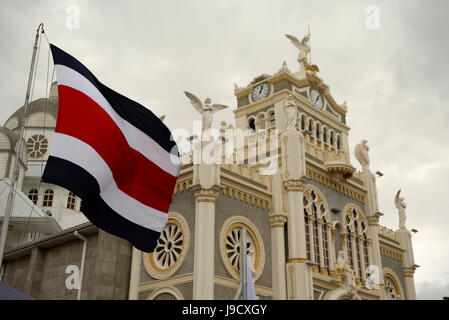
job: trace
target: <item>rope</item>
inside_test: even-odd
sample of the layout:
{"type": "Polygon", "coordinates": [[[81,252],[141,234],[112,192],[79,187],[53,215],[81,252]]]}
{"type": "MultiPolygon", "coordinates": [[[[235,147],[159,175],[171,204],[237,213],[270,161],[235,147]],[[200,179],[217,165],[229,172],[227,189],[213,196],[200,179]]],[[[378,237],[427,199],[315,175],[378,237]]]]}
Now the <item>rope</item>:
{"type": "MultiPolygon", "coordinates": [[[[46,129],[46,123],[47,107],[50,96],[51,88],[51,84],[53,81],[54,69],[53,65],[52,75],[50,83],[50,89],[49,84],[50,58],[50,49],[49,47],[47,60],[46,83],[45,96],[46,100],[44,106],[44,121],[42,131],[43,137],[46,129]]],[[[21,247],[23,244],[32,214],[36,205],[33,200],[33,203],[23,232],[21,241],[19,246],[21,247]]],[[[44,156],[42,156],[40,167],[40,172],[42,177],[43,172],[44,156]]],[[[41,45],[42,35],[40,38],[38,50],[38,54],[37,58],[39,59],[39,54],[41,45]]],[[[42,179],[40,179],[37,190],[39,195],[39,193],[42,183],[42,179]]],[[[42,32],[46,38],[48,45],[49,43],[48,39],[43,30],[42,32]]],[[[34,76],[36,78],[37,68],[34,76]]],[[[34,90],[34,81],[33,83],[33,92],[34,90]]],[[[30,98],[31,102],[33,100],[30,98]]],[[[26,119],[29,121],[29,118],[26,119]]],[[[27,130],[27,127],[24,128],[27,130]]],[[[48,150],[48,145],[47,148],[48,150]]]]}

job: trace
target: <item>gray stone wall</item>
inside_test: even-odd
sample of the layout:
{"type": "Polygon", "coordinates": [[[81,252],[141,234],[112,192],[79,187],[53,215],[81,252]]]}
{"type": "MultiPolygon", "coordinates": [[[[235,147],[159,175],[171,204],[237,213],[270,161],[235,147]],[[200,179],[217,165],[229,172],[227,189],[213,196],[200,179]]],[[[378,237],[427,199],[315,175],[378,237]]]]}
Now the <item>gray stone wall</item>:
{"type": "Polygon", "coordinates": [[[385,268],[389,268],[394,271],[396,275],[400,280],[402,287],[405,292],[406,296],[407,296],[406,288],[402,268],[402,262],[395,260],[383,255],[381,255],[382,267],[385,268]]]}
{"type": "Polygon", "coordinates": [[[25,288],[25,280],[28,273],[30,256],[31,255],[27,255],[6,263],[5,271],[4,273],[3,282],[23,292],[25,288]]]}
{"type": "MultiPolygon", "coordinates": [[[[6,254],[4,282],[37,299],[76,299],[78,290],[66,288],[66,280],[69,275],[65,273],[67,266],[74,265],[80,268],[82,253],[83,242],[73,236],[73,230],[68,232],[61,232],[60,237],[54,237],[46,242],[45,238],[36,243],[29,245],[24,254],[16,258],[9,259],[6,254]]],[[[88,238],[81,299],[127,299],[128,295],[132,247],[127,241],[109,234],[100,230],[89,234],[83,234],[88,238]]]]}

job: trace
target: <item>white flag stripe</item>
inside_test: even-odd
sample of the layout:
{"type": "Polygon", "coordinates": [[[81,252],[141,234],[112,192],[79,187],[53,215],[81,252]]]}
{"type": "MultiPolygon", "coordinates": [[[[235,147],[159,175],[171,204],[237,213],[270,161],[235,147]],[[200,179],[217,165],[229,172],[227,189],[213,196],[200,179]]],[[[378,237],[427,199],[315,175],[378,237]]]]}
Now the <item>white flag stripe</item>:
{"type": "Polygon", "coordinates": [[[160,211],[145,205],[120,190],[117,186],[110,169],[106,163],[96,151],[89,145],[73,137],[63,134],[55,132],[50,155],[72,162],[90,173],[97,181],[100,187],[100,196],[110,208],[126,219],[141,226],[155,231],[160,232],[164,229],[168,216],[166,213],[160,211]]]}
{"type": "MultiPolygon", "coordinates": [[[[163,170],[175,177],[178,175],[179,166],[171,161],[171,155],[150,137],[124,119],[115,111],[97,88],[88,80],[82,75],[76,71],[63,65],[55,65],[58,84],[70,87],[83,93],[89,97],[99,105],[112,119],[120,129],[131,147],[139,152],[163,170]]],[[[172,155],[176,158],[178,156],[172,155]]]]}

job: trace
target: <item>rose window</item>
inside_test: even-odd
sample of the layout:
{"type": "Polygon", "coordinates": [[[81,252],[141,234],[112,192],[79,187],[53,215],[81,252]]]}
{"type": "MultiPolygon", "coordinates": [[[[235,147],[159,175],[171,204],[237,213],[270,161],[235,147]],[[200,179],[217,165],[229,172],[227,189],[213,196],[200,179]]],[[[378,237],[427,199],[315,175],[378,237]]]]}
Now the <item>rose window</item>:
{"type": "Polygon", "coordinates": [[[227,271],[234,279],[238,280],[240,276],[240,254],[243,252],[241,246],[241,228],[246,228],[246,244],[244,250],[246,250],[248,262],[255,282],[259,278],[263,271],[265,260],[265,252],[262,238],[259,231],[252,221],[242,216],[232,216],[225,221],[220,231],[219,246],[221,258],[224,265],[227,271]]]}
{"type": "Polygon", "coordinates": [[[145,268],[149,275],[155,279],[165,279],[173,275],[182,265],[188,251],[190,239],[190,233],[188,224],[184,217],[180,214],[175,212],[170,212],[167,223],[158,240],[155,248],[153,252],[143,254],[143,260],[145,268]]]}
{"type": "Polygon", "coordinates": [[[162,232],[155,248],[154,253],[154,259],[156,263],[159,268],[164,269],[171,267],[179,258],[182,250],[183,242],[183,235],[181,229],[175,224],[169,223],[166,227],[162,232]]]}
{"type": "Polygon", "coordinates": [[[45,153],[47,151],[48,145],[48,141],[46,137],[40,134],[33,136],[29,138],[26,144],[27,148],[27,152],[29,157],[35,159],[41,158],[45,153]]]}
{"type": "MultiPolygon", "coordinates": [[[[241,234],[241,230],[234,227],[228,234],[226,238],[226,254],[228,259],[230,263],[236,270],[240,270],[240,265],[241,239],[240,241],[241,234]]],[[[250,265],[253,270],[254,267],[254,263],[255,247],[252,238],[247,233],[246,241],[246,245],[247,255],[250,265]]]]}

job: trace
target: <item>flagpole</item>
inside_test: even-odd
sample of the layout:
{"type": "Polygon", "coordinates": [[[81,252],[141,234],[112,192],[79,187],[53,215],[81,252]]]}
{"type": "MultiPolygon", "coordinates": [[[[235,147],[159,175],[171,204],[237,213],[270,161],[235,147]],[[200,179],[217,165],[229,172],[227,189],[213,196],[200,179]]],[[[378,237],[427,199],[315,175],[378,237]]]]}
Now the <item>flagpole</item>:
{"type": "Polygon", "coordinates": [[[10,217],[11,215],[13,198],[15,190],[16,181],[19,174],[19,160],[22,150],[22,139],[24,130],[26,113],[30,97],[31,86],[33,77],[37,49],[38,47],[39,31],[42,30],[42,34],[44,31],[42,22],[38,27],[36,31],[36,35],[33,50],[28,82],[23,115],[22,122],[20,125],[19,139],[16,145],[15,151],[16,155],[15,155],[12,178],[8,195],[4,217],[0,237],[0,269],[3,264],[3,257],[5,249],[10,217]]]}
{"type": "Polygon", "coordinates": [[[247,300],[247,261],[246,238],[246,228],[241,228],[240,233],[241,233],[240,238],[240,284],[237,293],[235,297],[235,300],[247,300]]]}

